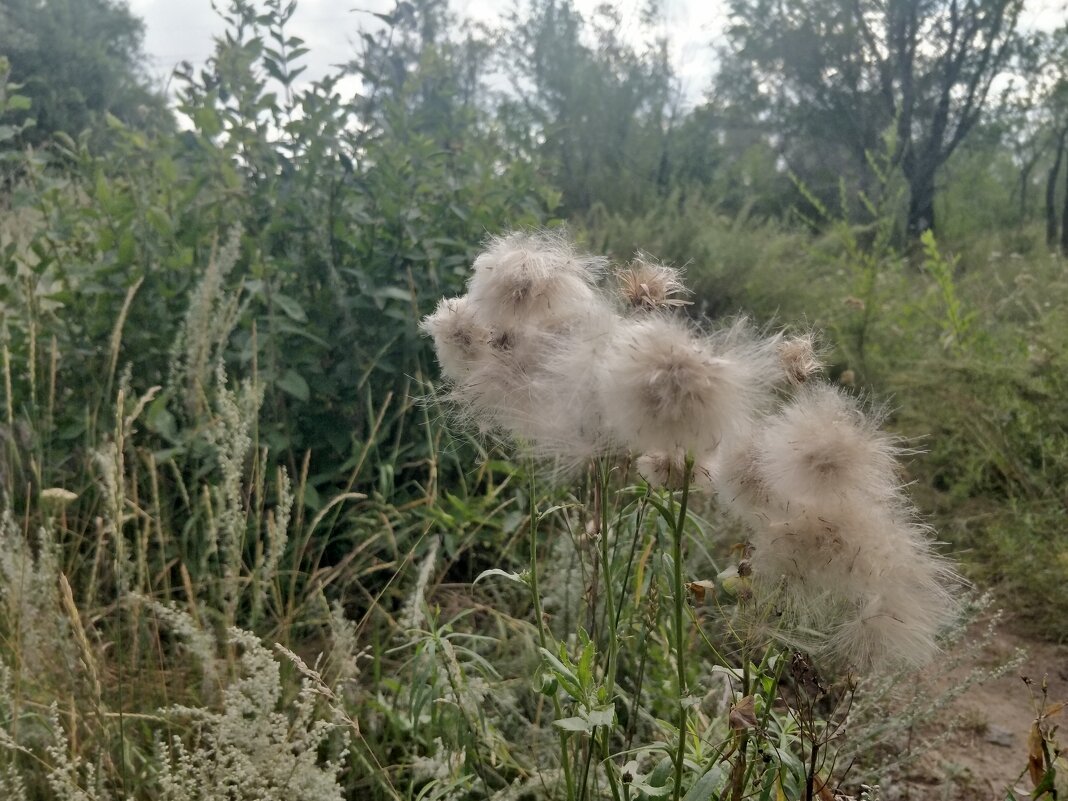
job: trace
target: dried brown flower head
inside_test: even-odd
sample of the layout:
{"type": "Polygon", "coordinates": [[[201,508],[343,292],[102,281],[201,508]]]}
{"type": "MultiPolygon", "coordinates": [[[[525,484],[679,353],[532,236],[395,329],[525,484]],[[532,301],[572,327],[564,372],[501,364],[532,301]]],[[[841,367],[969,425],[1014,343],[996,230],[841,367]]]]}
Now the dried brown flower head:
{"type": "Polygon", "coordinates": [[[681,281],[680,271],[675,268],[652,261],[640,253],[628,266],[619,272],[617,277],[620,293],[624,301],[628,306],[638,310],[653,310],[686,305],[690,302],[675,296],[689,292],[681,281]]]}
{"type": "Polygon", "coordinates": [[[810,333],[801,336],[793,337],[782,341],[779,347],[779,353],[780,363],[789,382],[795,386],[800,386],[811,376],[820,371],[822,367],[815,350],[814,338],[810,333]]]}

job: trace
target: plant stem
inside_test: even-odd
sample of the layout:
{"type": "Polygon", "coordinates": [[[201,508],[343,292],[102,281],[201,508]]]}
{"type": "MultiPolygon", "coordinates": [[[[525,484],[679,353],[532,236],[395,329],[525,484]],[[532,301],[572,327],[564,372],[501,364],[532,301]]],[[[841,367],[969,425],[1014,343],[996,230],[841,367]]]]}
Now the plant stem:
{"type": "MultiPolygon", "coordinates": [[[[541,648],[548,649],[548,640],[542,611],[538,581],[537,542],[537,530],[538,518],[533,471],[530,470],[529,490],[528,494],[530,535],[530,586],[540,644],[541,648]]],[[[564,774],[568,801],[576,801],[574,784],[568,753],[566,732],[560,730],[559,735],[561,766],[564,774]]],[[[555,719],[562,719],[560,703],[555,691],[552,696],[555,719]]]]}
{"type": "MultiPolygon", "coordinates": [[[[615,710],[615,683],[618,653],[618,617],[616,612],[615,595],[608,542],[608,525],[607,498],[609,478],[607,466],[603,460],[598,460],[597,512],[599,516],[599,527],[602,569],[602,578],[605,588],[605,609],[604,622],[608,638],[608,660],[605,673],[605,685],[607,692],[607,702],[615,710]]],[[[613,764],[607,764],[605,768],[614,800],[617,801],[621,798],[613,764]]],[[[605,728],[602,745],[604,761],[610,762],[611,754],[611,728],[605,728]]]]}
{"type": "Polygon", "coordinates": [[[690,480],[694,462],[694,456],[688,453],[685,462],[684,479],[678,515],[675,521],[672,552],[674,571],[674,620],[676,659],[678,671],[678,746],[675,761],[675,779],[673,793],[673,801],[679,801],[680,797],[685,754],[686,732],[688,712],[685,702],[686,686],[684,625],[684,605],[685,599],[682,572],[682,543],[687,515],[687,510],[690,480]]]}
{"type": "Polygon", "coordinates": [[[600,535],[600,550],[602,577],[605,589],[605,625],[608,637],[608,660],[605,675],[605,682],[608,693],[608,702],[614,704],[616,666],[618,655],[618,639],[617,634],[618,624],[608,542],[608,515],[606,509],[606,499],[608,476],[602,465],[599,477],[599,488],[598,507],[600,535]]]}
{"type": "MultiPolygon", "coordinates": [[[[749,737],[748,728],[737,733],[738,745],[738,756],[732,772],[732,786],[731,801],[741,801],[749,772],[749,767],[751,763],[747,763],[747,749],[749,737]]],[[[750,663],[748,650],[743,646],[742,651],[742,698],[749,696],[751,688],[750,663]]]]}

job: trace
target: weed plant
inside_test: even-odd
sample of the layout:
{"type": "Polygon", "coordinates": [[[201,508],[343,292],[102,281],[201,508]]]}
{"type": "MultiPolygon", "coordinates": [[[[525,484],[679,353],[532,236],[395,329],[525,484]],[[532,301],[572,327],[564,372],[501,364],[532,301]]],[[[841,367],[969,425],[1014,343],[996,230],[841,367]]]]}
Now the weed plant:
{"type": "Polygon", "coordinates": [[[558,548],[539,545],[545,517],[530,507],[530,565],[523,573],[490,568],[479,579],[506,579],[529,589],[541,658],[535,677],[559,738],[558,782],[564,797],[763,797],[814,798],[831,786],[859,670],[921,664],[935,651],[937,634],[956,617],[953,571],[933,554],[900,489],[894,440],[878,431],[876,418],[839,389],[820,384],[812,338],[762,334],[740,320],[719,331],[698,331],[673,314],[686,290],[677,271],[642,258],[615,273],[620,299],[607,297],[600,282],[607,267],[554,235],[517,234],[495,240],[476,261],[467,296],[444,300],[423,325],[434,340],[456,417],[520,444],[558,480],[571,476],[587,484],[587,501],[577,510],[553,507],[576,550],[591,553],[586,571],[552,561],[558,548]],[[736,564],[723,569],[709,561],[696,576],[686,557],[709,531],[689,510],[692,490],[715,490],[720,502],[749,527],[736,564]],[[554,630],[545,608],[570,606],[556,599],[585,592],[588,617],[554,630]],[[566,591],[557,584],[566,575],[582,589],[566,591]],[[694,665],[694,650],[708,661],[694,665]]]}
{"type": "Polygon", "coordinates": [[[1029,634],[1054,641],[1064,640],[1065,571],[1064,494],[1066,468],[1064,360],[1068,355],[1064,315],[1066,284],[1064,258],[1047,250],[1038,228],[979,232],[960,242],[928,234],[924,242],[910,248],[893,234],[898,217],[893,173],[886,173],[886,185],[864,198],[814,212],[816,235],[806,237],[790,227],[747,218],[724,219],[713,206],[692,198],[685,204],[660,202],[639,219],[591,218],[583,237],[616,253],[657,246],[678,265],[687,263],[687,246],[699,255],[688,269],[695,308],[730,314],[743,307],[771,319],[802,320],[823,333],[828,375],[846,385],[890,399],[887,425],[916,445],[906,464],[917,495],[968,574],[981,586],[995,588],[1000,603],[1013,612],[1013,622],[1029,634]],[[852,207],[871,206],[861,219],[852,207]]]}

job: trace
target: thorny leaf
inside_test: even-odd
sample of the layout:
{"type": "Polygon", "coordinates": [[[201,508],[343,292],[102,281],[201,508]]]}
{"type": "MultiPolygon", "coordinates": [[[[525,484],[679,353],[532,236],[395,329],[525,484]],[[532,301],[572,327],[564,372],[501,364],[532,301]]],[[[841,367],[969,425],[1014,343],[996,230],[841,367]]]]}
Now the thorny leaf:
{"type": "Polygon", "coordinates": [[[755,712],[755,698],[752,694],[743,698],[731,708],[729,715],[729,725],[732,730],[743,730],[756,728],[758,724],[755,712]]]}

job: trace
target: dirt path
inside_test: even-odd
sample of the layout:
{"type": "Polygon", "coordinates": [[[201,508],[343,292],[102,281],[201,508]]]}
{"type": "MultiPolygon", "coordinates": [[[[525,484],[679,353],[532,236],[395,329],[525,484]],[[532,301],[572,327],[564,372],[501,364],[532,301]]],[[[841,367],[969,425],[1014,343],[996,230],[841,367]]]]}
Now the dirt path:
{"type": "MultiPolygon", "coordinates": [[[[1040,685],[1046,676],[1049,702],[1068,701],[1068,646],[1027,641],[1008,633],[1004,625],[979,659],[980,664],[994,666],[1005,663],[1019,647],[1028,653],[1022,666],[1000,678],[971,688],[953,703],[951,713],[961,717],[963,724],[948,741],[928,752],[906,771],[901,781],[884,788],[883,796],[890,801],[1005,801],[1010,787],[1018,799],[1028,799],[1032,785],[1026,773],[1029,734],[1037,713],[1028,686],[1021,677],[1030,678],[1036,699],[1041,697],[1040,685]]],[[[1068,747],[1068,712],[1063,711],[1053,720],[1061,725],[1059,743],[1068,747]]],[[[1068,775],[1060,778],[1068,785],[1068,775]]]]}

